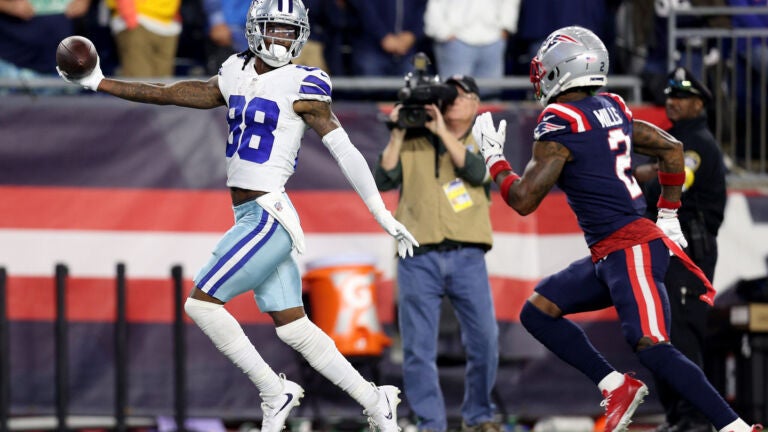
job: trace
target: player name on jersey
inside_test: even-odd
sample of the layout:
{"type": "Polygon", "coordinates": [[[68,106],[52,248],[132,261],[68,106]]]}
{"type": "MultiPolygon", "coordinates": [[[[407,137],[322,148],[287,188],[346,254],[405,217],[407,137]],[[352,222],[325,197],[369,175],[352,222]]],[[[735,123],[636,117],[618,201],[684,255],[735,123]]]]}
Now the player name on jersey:
{"type": "Polygon", "coordinates": [[[609,127],[619,125],[624,123],[623,119],[619,112],[613,107],[607,107],[605,108],[601,108],[593,111],[594,114],[603,127],[609,127]]]}

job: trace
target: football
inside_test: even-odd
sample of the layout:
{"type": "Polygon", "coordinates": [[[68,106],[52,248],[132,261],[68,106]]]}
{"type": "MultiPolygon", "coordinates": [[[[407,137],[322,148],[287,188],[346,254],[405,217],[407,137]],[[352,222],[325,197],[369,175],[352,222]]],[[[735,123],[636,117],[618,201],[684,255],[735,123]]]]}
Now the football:
{"type": "Polygon", "coordinates": [[[66,74],[68,78],[77,79],[81,78],[89,74],[96,66],[98,56],[94,44],[87,38],[80,36],[71,36],[62,40],[57,47],[56,56],[56,63],[59,69],[66,74]]]}

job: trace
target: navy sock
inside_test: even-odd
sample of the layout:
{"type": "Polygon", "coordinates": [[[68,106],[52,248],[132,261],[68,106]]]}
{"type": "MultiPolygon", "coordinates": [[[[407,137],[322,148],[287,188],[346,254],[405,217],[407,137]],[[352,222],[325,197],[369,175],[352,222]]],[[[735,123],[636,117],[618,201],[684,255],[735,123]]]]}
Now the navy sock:
{"type": "Polygon", "coordinates": [[[696,407],[701,413],[705,415],[718,431],[735,420],[739,417],[710,383],[699,367],[679,352],[674,346],[667,344],[658,344],[640,351],[637,354],[642,364],[652,371],[656,377],[663,379],[683,397],[696,407]]]}
{"type": "Polygon", "coordinates": [[[530,303],[526,302],[521,312],[520,317],[521,322],[528,332],[562,360],[581,371],[597,385],[604,377],[615,370],[593,346],[582,329],[574,323],[564,318],[554,318],[546,314],[530,303]]]}

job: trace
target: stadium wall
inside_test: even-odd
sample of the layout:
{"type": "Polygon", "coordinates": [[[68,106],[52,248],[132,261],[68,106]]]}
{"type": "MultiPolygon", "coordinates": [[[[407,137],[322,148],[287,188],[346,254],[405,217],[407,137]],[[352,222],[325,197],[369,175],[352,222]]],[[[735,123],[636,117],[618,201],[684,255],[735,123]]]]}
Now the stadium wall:
{"type": "MultiPolygon", "coordinates": [[[[0,99],[0,264],[7,272],[10,351],[1,353],[10,361],[11,413],[15,415],[51,414],[54,410],[54,266],[64,262],[70,270],[66,306],[69,329],[70,410],[76,414],[109,415],[113,410],[114,377],[115,265],[125,263],[128,277],[129,406],[133,415],[168,415],[173,409],[172,313],[174,309],[170,268],[181,264],[188,289],[195,273],[232,220],[223,155],[227,128],[224,108],[209,111],[143,105],[100,96],[37,98],[10,95],[0,99]]],[[[507,412],[533,417],[555,414],[600,414],[600,395],[586,378],[551,356],[521,328],[516,315],[537,281],[589,252],[563,194],[554,191],[535,214],[522,218],[505,206],[494,192],[492,210],[495,244],[487,259],[501,333],[500,403],[507,412]]],[[[382,276],[376,290],[378,316],[389,335],[394,335],[394,244],[370,216],[315,133],[309,131],[300,152],[297,171],[287,186],[307,235],[307,254],[297,257],[300,267],[327,256],[373,258],[382,276]]],[[[189,320],[186,329],[189,415],[231,418],[258,417],[258,391],[212,345],[189,320]]],[[[720,239],[720,256],[714,286],[723,291],[740,280],[765,276],[768,241],[768,196],[759,190],[731,190],[720,239]]],[[[250,296],[240,296],[227,306],[244,326],[263,356],[277,369],[304,382],[309,391],[301,415],[359,415],[359,408],[311,373],[301,359],[279,341],[267,315],[260,313],[250,296]]],[[[371,167],[387,140],[387,129],[379,119],[389,106],[363,103],[335,103],[334,110],[371,167]]],[[[576,317],[598,346],[621,370],[632,370],[652,382],[624,342],[611,309],[576,317]]],[[[531,134],[540,108],[530,104],[500,105],[483,106],[508,122],[506,156],[520,173],[530,156],[531,134]]],[[[389,349],[378,359],[359,359],[366,374],[397,385],[401,380],[396,349],[389,349]]],[[[456,414],[461,401],[463,365],[452,365],[441,369],[449,408],[456,414]]],[[[659,123],[664,121],[663,110],[635,106],[636,116],[659,123]]],[[[652,395],[639,412],[659,412],[658,402],[652,395]]],[[[383,194],[390,209],[397,205],[397,193],[383,194]]],[[[454,344],[443,346],[445,358],[457,356],[454,344]]]]}

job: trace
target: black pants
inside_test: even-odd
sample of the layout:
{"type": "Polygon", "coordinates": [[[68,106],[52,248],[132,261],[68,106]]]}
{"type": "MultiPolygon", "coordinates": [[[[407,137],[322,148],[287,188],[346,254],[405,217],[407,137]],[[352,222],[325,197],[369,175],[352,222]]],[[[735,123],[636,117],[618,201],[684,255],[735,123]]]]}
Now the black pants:
{"type": "MultiPolygon", "coordinates": [[[[671,317],[670,339],[673,345],[689,359],[703,369],[703,343],[705,335],[707,316],[711,308],[697,297],[707,291],[702,283],[694,274],[687,270],[678,258],[672,256],[665,280],[665,284],[670,301],[671,317]]],[[[709,424],[707,418],[674,390],[666,382],[656,379],[657,389],[661,403],[665,410],[666,420],[669,425],[680,425],[683,430],[687,425],[698,424],[709,424]]],[[[705,256],[695,256],[695,261],[708,278],[712,279],[717,258],[717,250],[714,236],[709,243],[715,247],[708,247],[710,253],[705,256]]]]}

